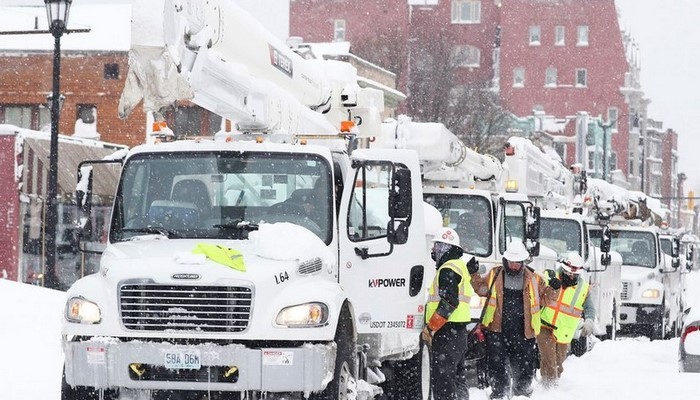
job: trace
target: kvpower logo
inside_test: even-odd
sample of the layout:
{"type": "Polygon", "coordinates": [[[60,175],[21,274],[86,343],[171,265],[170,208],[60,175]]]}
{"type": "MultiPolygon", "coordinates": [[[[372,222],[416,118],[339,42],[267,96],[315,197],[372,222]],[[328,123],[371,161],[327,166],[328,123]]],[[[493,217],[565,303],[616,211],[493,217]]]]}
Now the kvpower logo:
{"type": "Polygon", "coordinates": [[[406,278],[378,278],[376,279],[371,279],[370,278],[368,288],[394,287],[406,287],[406,278]]]}

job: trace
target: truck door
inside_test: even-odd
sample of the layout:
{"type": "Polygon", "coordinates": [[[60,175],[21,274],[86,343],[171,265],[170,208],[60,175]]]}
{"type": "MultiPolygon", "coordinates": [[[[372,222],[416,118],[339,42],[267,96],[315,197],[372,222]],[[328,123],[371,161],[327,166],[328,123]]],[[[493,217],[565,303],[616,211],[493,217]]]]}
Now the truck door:
{"type": "Polygon", "coordinates": [[[363,150],[353,152],[352,168],[346,179],[339,216],[339,280],[353,306],[358,333],[405,332],[422,328],[425,286],[424,277],[432,275],[426,271],[429,252],[424,226],[422,194],[418,162],[414,152],[401,150],[363,150]]]}

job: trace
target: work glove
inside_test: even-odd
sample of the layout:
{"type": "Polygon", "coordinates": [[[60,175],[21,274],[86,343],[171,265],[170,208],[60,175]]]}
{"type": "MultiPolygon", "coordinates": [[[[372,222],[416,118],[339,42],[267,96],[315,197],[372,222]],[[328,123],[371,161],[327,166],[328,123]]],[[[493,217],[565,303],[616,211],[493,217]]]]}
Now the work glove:
{"type": "Polygon", "coordinates": [[[422,338],[426,345],[430,348],[432,344],[432,339],[433,335],[431,330],[426,326],[423,329],[422,334],[422,338]]]}
{"type": "Polygon", "coordinates": [[[544,271],[548,278],[548,282],[549,286],[556,290],[560,289],[561,285],[561,280],[556,277],[556,274],[554,270],[548,269],[544,271]]]}
{"type": "Polygon", "coordinates": [[[590,319],[586,319],[583,324],[581,328],[581,335],[586,337],[590,336],[593,332],[594,328],[594,324],[592,320],[590,319]]]}
{"type": "Polygon", "coordinates": [[[479,270],[479,263],[473,255],[470,260],[467,263],[467,268],[470,275],[473,274],[477,273],[479,270]]]}

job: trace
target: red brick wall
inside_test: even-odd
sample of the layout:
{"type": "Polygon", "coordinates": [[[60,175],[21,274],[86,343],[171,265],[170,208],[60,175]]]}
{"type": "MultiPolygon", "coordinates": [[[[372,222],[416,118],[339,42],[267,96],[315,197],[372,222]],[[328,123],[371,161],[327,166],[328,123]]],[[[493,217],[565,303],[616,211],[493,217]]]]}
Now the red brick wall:
{"type": "Polygon", "coordinates": [[[17,228],[19,225],[19,216],[20,208],[17,183],[15,180],[15,166],[16,162],[15,151],[15,136],[0,136],[0,261],[0,279],[6,274],[9,280],[18,280],[18,255],[21,250],[19,247],[19,231],[17,228]]]}
{"type": "MultiPolygon", "coordinates": [[[[118,118],[117,107],[128,69],[128,55],[124,52],[84,52],[80,53],[64,52],[61,59],[61,92],[66,98],[60,116],[60,134],[72,135],[77,114],[76,104],[93,104],[97,106],[97,131],[102,135],[100,140],[134,146],[145,142],[145,116],[140,105],[134,111],[128,119],[122,120],[118,118]],[[104,64],[119,64],[119,79],[104,79],[104,64]]],[[[46,97],[52,90],[53,53],[19,53],[15,55],[0,57],[0,104],[46,104],[46,97]]]]}
{"type": "Polygon", "coordinates": [[[562,117],[575,115],[579,111],[587,111],[593,116],[601,116],[607,120],[607,107],[615,107],[619,109],[618,132],[612,136],[612,146],[617,155],[617,165],[626,175],[628,167],[628,109],[620,89],[624,84],[624,76],[628,69],[615,8],[614,0],[577,0],[544,2],[533,0],[510,0],[503,2],[501,18],[502,22],[501,71],[500,78],[501,98],[506,108],[518,115],[530,115],[535,106],[542,106],[547,114],[562,117]],[[568,87],[545,88],[545,69],[550,66],[557,68],[559,85],[572,85],[568,87]],[[576,47],[577,25],[589,25],[589,45],[585,47],[576,47]],[[588,88],[574,88],[576,68],[585,68],[588,72],[588,88]],[[533,25],[539,25],[541,30],[541,46],[529,46],[529,27],[533,25]],[[522,66],[525,70],[525,84],[523,88],[513,88],[513,70],[522,66]],[[554,46],[555,25],[564,25],[566,33],[565,46],[554,46]]]}

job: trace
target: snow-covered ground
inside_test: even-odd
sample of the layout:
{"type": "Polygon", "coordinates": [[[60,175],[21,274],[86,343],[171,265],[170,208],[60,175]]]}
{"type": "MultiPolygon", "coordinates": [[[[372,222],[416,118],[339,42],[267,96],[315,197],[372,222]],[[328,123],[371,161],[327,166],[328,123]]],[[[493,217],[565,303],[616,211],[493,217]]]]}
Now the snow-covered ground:
{"type": "MultiPolygon", "coordinates": [[[[537,386],[532,399],[628,399],[632,400],[673,399],[696,399],[700,393],[700,374],[679,373],[677,361],[678,339],[651,342],[645,338],[627,338],[614,342],[608,341],[597,343],[592,351],[580,358],[571,357],[566,361],[564,374],[557,389],[546,391],[537,386]]],[[[65,293],[0,279],[0,400],[60,400],[60,382],[63,357],[60,342],[60,329],[65,297],[65,293]]],[[[700,272],[693,272],[688,278],[689,296],[700,302],[700,272]]],[[[488,391],[471,389],[471,400],[488,399],[488,391]]]]}

